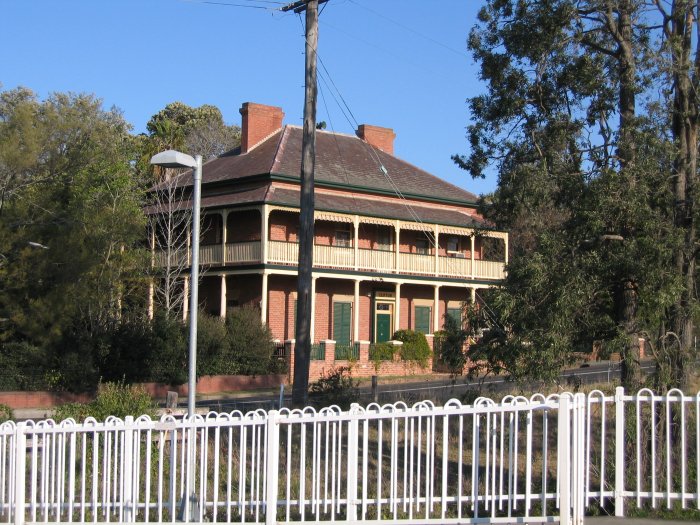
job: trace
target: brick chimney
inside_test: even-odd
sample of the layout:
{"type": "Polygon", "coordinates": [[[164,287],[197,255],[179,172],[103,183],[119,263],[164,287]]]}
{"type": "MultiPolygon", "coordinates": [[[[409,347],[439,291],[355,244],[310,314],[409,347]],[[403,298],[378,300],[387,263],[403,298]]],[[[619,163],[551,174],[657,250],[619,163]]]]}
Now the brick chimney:
{"type": "Polygon", "coordinates": [[[282,108],[278,107],[264,105],[250,102],[245,102],[239,110],[242,116],[241,137],[241,153],[246,153],[254,146],[267,136],[282,128],[282,123],[284,115],[282,108]]]}
{"type": "Polygon", "coordinates": [[[364,140],[371,145],[389,154],[393,155],[394,151],[393,143],[396,136],[393,129],[370,125],[363,124],[358,127],[358,129],[356,133],[358,137],[364,140]]]}

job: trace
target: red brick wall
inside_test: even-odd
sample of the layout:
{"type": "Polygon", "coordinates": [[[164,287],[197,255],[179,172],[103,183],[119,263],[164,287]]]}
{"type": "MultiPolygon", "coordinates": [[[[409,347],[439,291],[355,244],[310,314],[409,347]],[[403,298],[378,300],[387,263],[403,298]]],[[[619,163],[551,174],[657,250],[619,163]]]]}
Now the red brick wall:
{"type": "Polygon", "coordinates": [[[30,392],[18,391],[16,392],[0,392],[0,404],[4,404],[8,406],[12,409],[41,408],[51,408],[68,403],[75,402],[85,403],[92,400],[95,396],[88,394],[72,394],[64,392],[50,392],[42,391],[30,392]]]}
{"type": "MultiPolygon", "coordinates": [[[[297,281],[295,276],[270,275],[268,283],[269,290],[268,303],[268,323],[275,339],[286,340],[295,338],[294,313],[294,300],[296,296],[297,281]]],[[[350,280],[319,278],[316,282],[316,306],[314,343],[327,339],[334,340],[332,303],[343,295],[342,300],[354,301],[354,283],[350,280]]],[[[401,286],[400,329],[415,329],[415,308],[417,299],[429,301],[431,308],[434,295],[433,286],[425,286],[405,284],[401,286]]],[[[394,292],[395,286],[365,281],[360,284],[359,337],[362,341],[373,341],[373,304],[372,299],[374,290],[384,290],[394,292]]],[[[439,311],[440,327],[449,301],[463,302],[470,300],[470,291],[465,288],[442,287],[440,291],[439,311]]]]}
{"type": "Polygon", "coordinates": [[[372,301],[371,297],[371,293],[374,286],[372,282],[360,282],[360,315],[359,332],[360,340],[367,341],[373,340],[371,330],[373,323],[372,319],[373,313],[371,310],[372,301]]]}
{"type": "Polygon", "coordinates": [[[334,293],[339,282],[337,281],[325,279],[317,279],[316,284],[315,313],[315,319],[314,342],[322,340],[331,339],[330,335],[332,330],[332,316],[330,311],[331,307],[331,294],[334,293]]]}
{"type": "Polygon", "coordinates": [[[272,241],[277,241],[298,242],[299,214],[275,210],[269,214],[269,239],[272,241]]]}
{"type": "MultiPolygon", "coordinates": [[[[287,382],[287,375],[267,375],[255,376],[233,375],[204,376],[198,377],[196,390],[198,394],[213,394],[227,392],[232,392],[256,389],[277,387],[287,382]]],[[[179,396],[187,396],[188,392],[188,385],[167,385],[160,383],[150,383],[141,383],[136,385],[144,388],[149,395],[154,398],[166,398],[168,390],[177,392],[179,396]]]]}
{"type": "Polygon", "coordinates": [[[198,292],[198,297],[200,309],[207,313],[214,315],[219,315],[220,311],[221,276],[206,276],[201,279],[198,292]]]}
{"type": "Polygon", "coordinates": [[[412,230],[400,230],[400,253],[417,253],[416,245],[416,241],[420,239],[429,239],[428,244],[429,249],[428,254],[434,254],[434,248],[432,245],[432,236],[429,232],[425,232],[412,230]],[[429,235],[426,238],[426,233],[429,235]]]}
{"type": "Polygon", "coordinates": [[[273,333],[273,337],[282,341],[294,338],[295,329],[294,324],[294,307],[297,285],[297,280],[295,276],[271,275],[268,279],[268,287],[269,291],[268,300],[268,325],[273,333]]]}
{"type": "MultiPolygon", "coordinates": [[[[350,368],[352,377],[370,377],[374,375],[385,376],[407,376],[419,374],[423,375],[432,373],[432,358],[428,360],[427,366],[423,368],[415,364],[402,361],[398,355],[398,347],[393,360],[380,362],[378,368],[376,363],[369,360],[369,344],[363,343],[360,347],[360,357],[357,361],[335,360],[335,341],[325,341],[325,360],[314,360],[310,361],[309,380],[314,381],[340,367],[350,368]]],[[[293,359],[288,359],[288,378],[293,378],[293,359]]],[[[288,356],[293,356],[294,344],[289,342],[287,346],[288,356]]],[[[432,337],[427,338],[432,349],[432,337]]]]}
{"type": "Polygon", "coordinates": [[[259,210],[247,210],[228,213],[227,222],[227,243],[255,241],[261,240],[261,218],[259,210]]]}
{"type": "Polygon", "coordinates": [[[241,135],[241,153],[245,153],[263,139],[275,131],[282,128],[282,124],[284,116],[282,108],[249,102],[245,102],[239,110],[242,116],[241,135]]]}
{"type": "Polygon", "coordinates": [[[220,213],[213,212],[206,214],[202,217],[201,226],[200,242],[202,245],[221,244],[222,225],[222,217],[220,213]]]}
{"type": "Polygon", "coordinates": [[[314,244],[329,246],[333,245],[333,241],[336,231],[344,228],[342,224],[326,221],[316,221],[314,227],[314,244]]]}
{"type": "Polygon", "coordinates": [[[254,274],[245,274],[243,275],[232,275],[228,276],[227,284],[228,298],[230,299],[234,298],[236,293],[238,294],[237,302],[239,306],[247,305],[257,307],[259,306],[262,296],[262,276],[254,274]]]}
{"type": "Polygon", "coordinates": [[[396,136],[393,130],[394,129],[364,124],[358,126],[357,135],[371,145],[385,152],[393,155],[394,149],[393,143],[396,136]]]}

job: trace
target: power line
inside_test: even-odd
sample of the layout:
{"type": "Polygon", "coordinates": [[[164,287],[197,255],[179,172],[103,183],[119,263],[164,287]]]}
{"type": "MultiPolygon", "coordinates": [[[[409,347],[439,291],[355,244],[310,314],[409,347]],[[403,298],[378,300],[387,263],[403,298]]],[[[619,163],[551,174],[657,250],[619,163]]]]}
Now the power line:
{"type": "Polygon", "coordinates": [[[465,58],[469,58],[467,54],[461,51],[455,49],[448,45],[422,33],[393,19],[359,3],[354,0],[348,0],[353,4],[372,13],[376,16],[384,19],[399,27],[420,37],[434,44],[465,58]]]}
{"type": "Polygon", "coordinates": [[[252,2],[256,4],[271,4],[277,6],[281,6],[283,2],[275,0],[237,0],[237,2],[230,2],[211,0],[180,0],[190,3],[195,3],[228,7],[239,7],[272,11],[279,10],[279,7],[272,7],[261,5],[254,5],[252,2]],[[247,2],[245,3],[237,3],[239,2],[247,2]]]}
{"type": "MultiPolygon", "coordinates": [[[[306,10],[308,2],[308,0],[298,0],[288,4],[280,9],[284,12],[293,11],[298,14],[306,10]]],[[[318,0],[318,4],[319,6],[329,1],[327,0],[318,0]]]]}

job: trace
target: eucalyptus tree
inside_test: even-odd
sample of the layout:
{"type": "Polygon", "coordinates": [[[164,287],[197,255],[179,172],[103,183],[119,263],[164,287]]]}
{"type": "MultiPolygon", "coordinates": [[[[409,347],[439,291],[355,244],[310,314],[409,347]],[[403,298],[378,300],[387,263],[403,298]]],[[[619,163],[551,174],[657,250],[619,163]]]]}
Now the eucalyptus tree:
{"type": "Polygon", "coordinates": [[[604,341],[608,351],[620,351],[623,358],[623,382],[632,388],[641,384],[638,349],[640,334],[653,341],[665,339],[665,313],[673,310],[681,286],[678,272],[671,270],[683,236],[669,212],[674,202],[673,188],[668,184],[675,148],[669,137],[663,87],[658,61],[659,47],[664,42],[654,22],[658,8],[640,0],[545,0],[537,2],[491,0],[481,10],[478,24],[470,33],[469,46],[480,66],[487,93],[469,99],[473,120],[468,129],[470,154],[454,157],[456,163],[478,178],[494,168],[498,175],[498,188],[483,206],[488,217],[511,231],[513,251],[507,282],[489,298],[495,327],[481,345],[493,363],[509,367],[511,374],[552,378],[574,349],[589,350],[594,341],[604,341]]]}
{"type": "Polygon", "coordinates": [[[72,325],[80,322],[88,331],[119,321],[122,310],[143,296],[141,245],[145,223],[142,207],[142,194],[129,161],[135,154],[129,126],[117,110],[103,110],[101,101],[93,96],[57,93],[41,101],[29,90],[19,88],[0,93],[0,184],[2,195],[0,222],[0,316],[5,320],[0,327],[4,339],[20,339],[43,345],[55,341],[72,325]]]}

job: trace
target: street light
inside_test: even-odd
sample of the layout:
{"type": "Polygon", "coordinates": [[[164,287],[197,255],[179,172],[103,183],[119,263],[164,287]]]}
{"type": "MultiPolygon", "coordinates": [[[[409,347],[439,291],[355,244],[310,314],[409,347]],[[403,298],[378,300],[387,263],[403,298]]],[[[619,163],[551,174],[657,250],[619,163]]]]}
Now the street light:
{"type": "Polygon", "coordinates": [[[167,150],[153,156],[150,161],[151,164],[169,168],[193,168],[193,209],[192,228],[190,305],[189,352],[188,401],[188,417],[193,417],[195,413],[196,371],[197,319],[198,313],[198,295],[199,261],[200,214],[202,167],[202,155],[191,156],[174,150],[167,150]]]}

